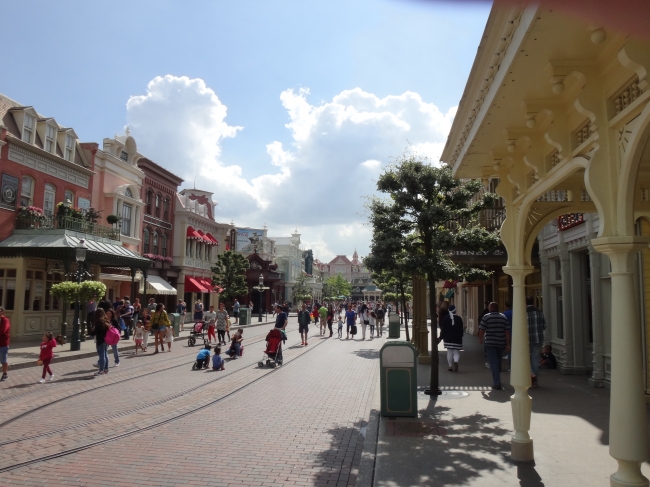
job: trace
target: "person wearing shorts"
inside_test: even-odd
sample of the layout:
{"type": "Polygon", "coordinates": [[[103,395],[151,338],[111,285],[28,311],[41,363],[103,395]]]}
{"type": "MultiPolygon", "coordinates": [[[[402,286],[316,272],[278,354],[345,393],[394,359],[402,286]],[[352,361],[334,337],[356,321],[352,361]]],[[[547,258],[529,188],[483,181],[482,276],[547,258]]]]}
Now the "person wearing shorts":
{"type": "Polygon", "coordinates": [[[301,335],[302,345],[308,345],[307,341],[308,337],[309,325],[311,321],[310,313],[307,309],[305,304],[302,304],[301,310],[298,313],[299,334],[301,335]]]}
{"type": "Polygon", "coordinates": [[[235,319],[235,324],[238,324],[238,318],[240,309],[240,305],[237,299],[236,298],[233,307],[233,315],[235,319]]]}

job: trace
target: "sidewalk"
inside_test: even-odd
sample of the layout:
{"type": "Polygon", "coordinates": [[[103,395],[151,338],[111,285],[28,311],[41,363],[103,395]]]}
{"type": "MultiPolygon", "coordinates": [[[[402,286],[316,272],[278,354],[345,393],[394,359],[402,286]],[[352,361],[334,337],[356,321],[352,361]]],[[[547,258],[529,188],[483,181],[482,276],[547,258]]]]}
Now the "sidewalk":
{"type": "MultiPolygon", "coordinates": [[[[30,367],[35,367],[40,354],[40,340],[31,340],[29,341],[11,341],[9,349],[8,362],[10,371],[30,367]]],[[[81,342],[81,349],[77,351],[71,351],[69,342],[63,346],[57,346],[54,350],[54,358],[52,363],[55,363],[91,357],[95,357],[97,353],[95,348],[95,344],[92,338],[87,338],[85,342],[81,342]]],[[[184,326],[185,330],[180,332],[179,337],[174,337],[174,341],[185,342],[189,335],[191,327],[193,323],[188,321],[184,326]]],[[[121,340],[119,346],[119,350],[133,350],[136,346],[130,338],[128,341],[121,340]]],[[[264,321],[260,323],[255,316],[255,321],[252,321],[250,325],[241,326],[244,329],[252,327],[274,324],[275,320],[264,321]]],[[[153,336],[149,337],[149,345],[152,346],[154,342],[153,336]]],[[[231,329],[240,327],[240,326],[232,324],[231,329]]]]}
{"type": "MultiPolygon", "coordinates": [[[[419,417],[391,419],[380,417],[379,387],[377,387],[364,450],[359,486],[405,487],[410,486],[488,486],[563,487],[568,485],[589,487],[609,485],[609,476],[617,470],[617,464],[608,451],[609,390],[590,388],[586,376],[561,375],[557,370],[541,370],[539,388],[528,391],[534,401],[530,434],[534,442],[535,462],[518,464],[510,460],[510,441],[513,431],[510,397],[514,391],[509,384],[509,372],[502,372],[503,391],[491,391],[491,373],[486,367],[482,349],[476,337],[464,335],[458,374],[447,371],[446,351],[441,345],[439,349],[440,383],[444,393],[433,401],[421,392],[429,385],[430,365],[418,366],[418,395],[419,417]],[[367,467],[374,459],[374,469],[367,467]]],[[[650,477],[650,467],[647,462],[643,467],[644,476],[650,477]]]]}

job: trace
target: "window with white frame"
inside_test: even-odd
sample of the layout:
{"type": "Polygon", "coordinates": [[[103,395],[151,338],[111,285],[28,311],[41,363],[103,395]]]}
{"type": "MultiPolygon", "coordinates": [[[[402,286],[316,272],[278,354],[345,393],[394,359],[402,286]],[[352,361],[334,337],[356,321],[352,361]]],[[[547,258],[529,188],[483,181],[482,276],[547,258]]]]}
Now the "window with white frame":
{"type": "Polygon", "coordinates": [[[74,205],[74,193],[70,190],[66,190],[64,194],[64,201],[65,203],[68,199],[70,201],[71,205],[74,205]]]}
{"type": "Polygon", "coordinates": [[[159,235],[157,231],[154,231],[153,236],[153,254],[159,255],[158,249],[159,241],[159,235]]]}
{"type": "Polygon", "coordinates": [[[122,204],[122,209],[121,233],[121,234],[126,236],[130,236],[131,224],[132,206],[127,204],[122,204]]]}
{"type": "Polygon", "coordinates": [[[35,117],[29,114],[25,113],[24,120],[22,138],[23,141],[29,143],[33,143],[33,137],[35,125],[35,117]]]}
{"type": "Polygon", "coordinates": [[[50,153],[55,153],[55,149],[56,145],[55,141],[56,139],[56,129],[54,126],[47,124],[45,132],[45,150],[50,153]]]}
{"type": "Polygon", "coordinates": [[[54,212],[54,206],[56,195],[56,189],[54,185],[48,183],[45,186],[44,192],[44,196],[43,213],[47,216],[52,216],[54,212]]]}
{"type": "Polygon", "coordinates": [[[78,199],[78,203],[77,205],[80,210],[85,214],[86,210],[90,208],[90,199],[79,197],[78,199]]]}
{"type": "Polygon", "coordinates": [[[196,246],[196,258],[200,260],[202,259],[202,252],[203,244],[197,241],[196,246]]]}
{"type": "Polygon", "coordinates": [[[73,161],[74,151],[74,138],[69,135],[66,136],[65,147],[65,159],[69,161],[73,161]]]}
{"type": "Polygon", "coordinates": [[[20,204],[25,207],[32,206],[33,201],[34,181],[31,177],[27,176],[23,176],[22,180],[20,204]]]}

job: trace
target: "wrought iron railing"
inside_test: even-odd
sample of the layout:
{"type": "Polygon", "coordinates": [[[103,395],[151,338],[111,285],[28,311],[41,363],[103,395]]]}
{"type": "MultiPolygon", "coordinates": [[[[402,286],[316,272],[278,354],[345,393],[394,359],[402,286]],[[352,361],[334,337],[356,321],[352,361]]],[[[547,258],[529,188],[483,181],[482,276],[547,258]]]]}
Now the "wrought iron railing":
{"type": "MultiPolygon", "coordinates": [[[[477,220],[478,224],[490,231],[499,230],[506,216],[505,207],[492,207],[481,210],[475,218],[477,220]]],[[[462,228],[469,226],[474,220],[469,218],[462,218],[456,222],[462,228]]],[[[451,221],[447,226],[452,226],[451,221]]]]}
{"type": "Polygon", "coordinates": [[[36,229],[63,229],[92,235],[113,240],[120,241],[120,232],[119,228],[107,226],[96,223],[90,222],[84,219],[75,218],[61,215],[45,216],[20,215],[16,218],[15,229],[19,230],[36,229]]]}

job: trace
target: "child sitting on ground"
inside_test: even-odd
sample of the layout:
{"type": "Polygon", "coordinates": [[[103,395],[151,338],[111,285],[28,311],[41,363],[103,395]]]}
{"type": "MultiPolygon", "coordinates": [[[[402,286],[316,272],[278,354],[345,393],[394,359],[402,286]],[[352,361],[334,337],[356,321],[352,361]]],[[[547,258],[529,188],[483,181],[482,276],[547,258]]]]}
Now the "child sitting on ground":
{"type": "Polygon", "coordinates": [[[229,349],[227,350],[226,354],[230,356],[232,359],[236,359],[237,357],[241,355],[242,344],[243,338],[243,329],[239,328],[236,333],[232,336],[231,345],[229,349]]]}
{"type": "Polygon", "coordinates": [[[540,358],[540,366],[545,367],[549,369],[557,369],[557,362],[556,358],[552,352],[552,345],[546,345],[543,349],[540,358]]]}
{"type": "Polygon", "coordinates": [[[225,370],[224,361],[220,355],[221,351],[221,348],[217,346],[216,348],[215,346],[214,354],[212,358],[212,371],[216,371],[220,370],[221,371],[225,370]]]}
{"type": "Polygon", "coordinates": [[[204,348],[198,354],[195,362],[191,370],[199,370],[203,368],[207,368],[210,360],[210,354],[211,346],[206,344],[204,348]]]}
{"type": "Polygon", "coordinates": [[[144,350],[143,344],[144,330],[142,321],[138,321],[136,327],[133,337],[135,344],[135,354],[138,355],[138,348],[140,348],[144,354],[145,348],[144,350]]]}

